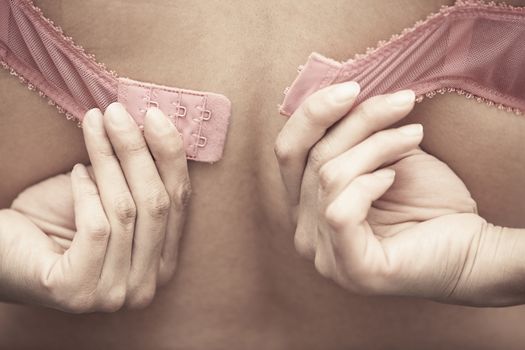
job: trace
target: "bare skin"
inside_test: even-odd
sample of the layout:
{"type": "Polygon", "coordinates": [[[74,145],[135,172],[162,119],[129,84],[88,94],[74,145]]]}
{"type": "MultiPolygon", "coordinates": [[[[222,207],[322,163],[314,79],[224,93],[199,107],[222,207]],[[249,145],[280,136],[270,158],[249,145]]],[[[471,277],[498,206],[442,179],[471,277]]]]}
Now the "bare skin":
{"type": "MultiPolygon", "coordinates": [[[[215,165],[189,163],[193,194],[181,249],[178,271],[171,283],[159,292],[149,309],[100,315],[74,316],[44,309],[4,305],[0,310],[0,343],[10,348],[38,346],[53,348],[104,346],[170,348],[392,348],[393,341],[398,348],[519,348],[522,343],[523,308],[473,309],[410,299],[358,297],[320,277],[310,262],[300,259],[293,245],[294,227],[288,218],[287,197],[273,152],[275,140],[286,120],[277,115],[275,106],[282,98],[280,91],[295,77],[295,65],[302,63],[312,49],[342,60],[439,9],[440,0],[415,4],[409,1],[371,2],[334,1],[330,8],[321,11],[317,2],[240,2],[172,3],[162,0],[132,5],[122,2],[41,1],[36,3],[79,42],[123,75],[164,84],[223,92],[233,100],[234,112],[224,159],[215,165]],[[199,37],[198,44],[184,41],[199,37]],[[126,30],[113,30],[124,25],[126,30]]],[[[422,148],[446,162],[464,181],[485,218],[499,225],[524,227],[525,152],[520,151],[525,120],[451,95],[420,104],[404,123],[421,122],[426,130],[422,148]]],[[[54,175],[69,171],[74,163],[88,160],[81,131],[4,73],[0,75],[3,115],[0,124],[0,157],[3,162],[0,205],[5,208],[24,187],[54,175]]]]}

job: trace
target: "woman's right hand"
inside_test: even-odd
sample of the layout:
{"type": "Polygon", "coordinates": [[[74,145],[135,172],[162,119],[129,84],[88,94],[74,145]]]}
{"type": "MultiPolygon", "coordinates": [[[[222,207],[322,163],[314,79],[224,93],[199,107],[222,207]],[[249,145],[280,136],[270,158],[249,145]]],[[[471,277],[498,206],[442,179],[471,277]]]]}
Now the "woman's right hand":
{"type": "Polygon", "coordinates": [[[443,162],[419,148],[424,133],[421,125],[408,125],[398,128],[389,127],[403,119],[414,107],[415,95],[413,91],[400,91],[394,94],[374,96],[353,107],[359,91],[358,84],[350,82],[327,87],[309,96],[287,122],[276,141],[276,151],[283,179],[295,212],[296,222],[295,243],[299,254],[312,260],[319,273],[353,292],[370,295],[421,297],[451,303],[492,306],[519,302],[521,296],[509,288],[502,288],[511,281],[502,281],[500,269],[506,265],[494,257],[513,256],[508,244],[503,244],[499,233],[492,233],[492,226],[477,214],[477,205],[462,180],[443,162]]]}
{"type": "Polygon", "coordinates": [[[83,121],[83,132],[92,167],[89,172],[83,164],[77,164],[70,175],[71,187],[57,190],[72,192],[56,196],[61,199],[70,198],[74,211],[74,231],[69,240],[58,241],[24,212],[39,212],[31,198],[32,194],[36,200],[45,190],[45,182],[31,187],[15,200],[11,209],[0,211],[0,300],[40,305],[74,313],[101,311],[112,312],[124,307],[143,308],[152,301],[157,287],[168,282],[176,268],[178,246],[185,218],[185,208],[189,199],[190,189],[186,158],[181,137],[175,127],[159,109],[150,109],[146,115],[143,134],[122,105],[115,103],[107,108],[104,115],[97,109],[89,110],[83,121]]]}

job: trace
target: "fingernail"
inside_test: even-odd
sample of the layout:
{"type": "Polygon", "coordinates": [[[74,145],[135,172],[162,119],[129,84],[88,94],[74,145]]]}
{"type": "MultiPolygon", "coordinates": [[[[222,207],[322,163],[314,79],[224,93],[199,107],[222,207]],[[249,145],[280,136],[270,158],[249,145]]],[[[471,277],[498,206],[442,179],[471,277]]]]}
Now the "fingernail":
{"type": "Polygon", "coordinates": [[[385,168],[375,172],[374,174],[379,177],[387,179],[391,179],[395,177],[395,171],[389,168],[385,168]]]}
{"type": "Polygon", "coordinates": [[[89,177],[89,175],[86,168],[83,164],[79,163],[77,163],[73,168],[73,170],[77,176],[82,177],[89,177]]]}
{"type": "Polygon", "coordinates": [[[102,115],[101,111],[99,109],[95,108],[90,110],[86,113],[84,118],[90,127],[94,129],[98,129],[98,130],[103,128],[103,124],[102,115]]]}
{"type": "Polygon", "coordinates": [[[398,130],[403,134],[407,136],[418,136],[422,134],[423,134],[423,126],[420,124],[411,124],[399,128],[398,130]]]}
{"type": "Polygon", "coordinates": [[[387,99],[388,103],[395,106],[402,106],[413,103],[415,100],[415,95],[414,91],[410,90],[403,90],[389,95],[388,94],[387,99]]]}
{"type": "Polygon", "coordinates": [[[149,108],[146,114],[146,117],[151,124],[155,131],[160,132],[161,132],[171,127],[171,123],[161,110],[155,107],[151,107],[153,108],[149,108]]]}
{"type": "Polygon", "coordinates": [[[335,101],[339,103],[346,102],[354,98],[358,95],[360,91],[360,87],[357,82],[351,81],[352,82],[347,82],[334,86],[333,93],[335,101]]]}
{"type": "Polygon", "coordinates": [[[113,103],[108,106],[107,111],[105,112],[109,114],[109,119],[113,125],[119,127],[126,126],[130,125],[132,120],[131,119],[123,105],[119,103],[113,103]]]}

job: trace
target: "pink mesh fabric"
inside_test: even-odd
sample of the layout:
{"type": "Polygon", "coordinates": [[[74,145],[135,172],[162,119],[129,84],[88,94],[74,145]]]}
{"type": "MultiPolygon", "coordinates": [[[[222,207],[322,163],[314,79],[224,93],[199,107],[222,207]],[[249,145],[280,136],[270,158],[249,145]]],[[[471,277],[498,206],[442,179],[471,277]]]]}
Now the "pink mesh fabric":
{"type": "Polygon", "coordinates": [[[156,106],[169,116],[183,136],[188,159],[209,162],[214,162],[221,158],[226,137],[231,109],[231,103],[224,95],[156,85],[119,77],[113,72],[107,70],[103,64],[97,63],[93,56],[85,53],[84,49],[74,43],[72,39],[64,35],[61,29],[43,15],[41,11],[29,0],[0,0],[0,64],[27,85],[30,90],[37,90],[41,96],[48,98],[50,104],[56,105],[59,112],[65,113],[67,118],[81,120],[87,110],[97,107],[103,110],[112,102],[121,102],[129,111],[138,124],[142,125],[144,116],[148,107],[156,106]]]}
{"type": "Polygon", "coordinates": [[[366,55],[358,55],[353,59],[343,62],[337,62],[313,52],[290,88],[286,89],[284,101],[280,109],[281,114],[289,116],[297,109],[307,96],[320,89],[332,84],[353,80],[361,84],[362,90],[357,103],[371,96],[392,92],[403,89],[411,89],[416,91],[418,103],[426,96],[431,98],[437,93],[454,92],[520,115],[525,109],[525,8],[468,0],[463,0],[450,7],[443,7],[439,13],[431,15],[424,21],[419,22],[412,28],[404,30],[401,35],[396,35],[388,42],[380,42],[376,49],[369,49],[366,55]]]}

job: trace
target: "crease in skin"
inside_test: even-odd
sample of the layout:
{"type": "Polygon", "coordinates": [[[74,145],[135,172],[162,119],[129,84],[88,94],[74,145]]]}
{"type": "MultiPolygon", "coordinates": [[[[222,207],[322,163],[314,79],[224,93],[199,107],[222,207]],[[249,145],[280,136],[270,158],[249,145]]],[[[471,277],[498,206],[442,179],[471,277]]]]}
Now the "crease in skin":
{"type": "Polygon", "coordinates": [[[426,20],[416,22],[414,26],[394,35],[387,41],[379,41],[377,48],[369,48],[365,54],[358,54],[344,62],[338,62],[315,52],[310,55],[305,65],[299,66],[299,73],[291,86],[285,89],[285,98],[279,110],[282,115],[290,116],[310,94],[332,84],[355,80],[363,87],[356,104],[372,96],[407,89],[415,90],[417,96],[416,101],[420,102],[425,98],[432,98],[438,94],[454,93],[517,115],[522,115],[525,108],[525,74],[522,68],[525,64],[525,47],[522,42],[525,32],[525,7],[516,7],[503,3],[485,2],[481,0],[459,0],[452,6],[443,6],[439,12],[429,15],[426,20]]]}
{"type": "Polygon", "coordinates": [[[76,229],[74,223],[73,199],[68,191],[62,192],[56,190],[60,188],[71,188],[70,173],[59,175],[55,177],[45,180],[43,186],[40,184],[27,188],[16,197],[9,207],[25,216],[65,250],[69,247],[74,236],[76,229]],[[45,188],[55,189],[50,191],[45,188]]]}

